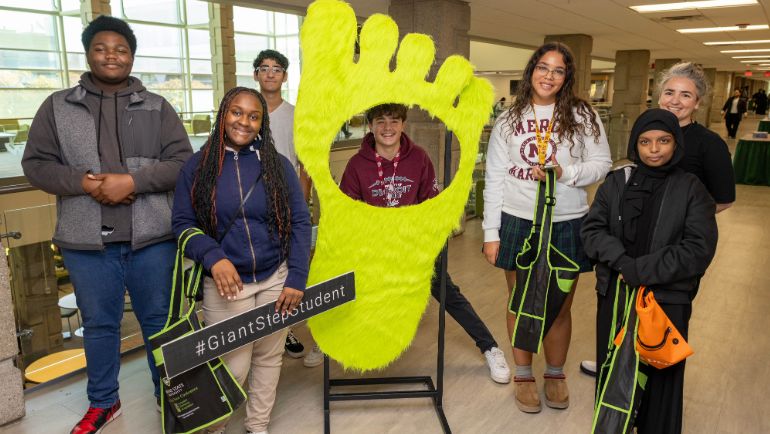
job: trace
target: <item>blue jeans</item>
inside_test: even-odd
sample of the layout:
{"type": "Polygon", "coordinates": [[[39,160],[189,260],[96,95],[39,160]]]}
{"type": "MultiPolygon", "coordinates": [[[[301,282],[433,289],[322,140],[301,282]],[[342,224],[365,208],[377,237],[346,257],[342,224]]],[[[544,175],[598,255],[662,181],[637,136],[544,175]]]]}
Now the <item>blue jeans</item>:
{"type": "MultiPolygon", "coordinates": [[[[148,338],[161,330],[165,325],[168,315],[176,248],[175,241],[165,241],[132,252],[130,243],[106,243],[104,251],[62,249],[64,262],[72,281],[84,331],[84,346],[87,364],[86,370],[88,376],[87,393],[92,407],[108,408],[116,404],[119,399],[118,375],[120,368],[120,348],[121,342],[120,327],[124,309],[124,294],[128,290],[135,316],[140,324],[146,348],[150,348],[148,338]]],[[[155,389],[155,396],[159,398],[159,376],[152,353],[148,349],[147,356],[155,389]]]]}

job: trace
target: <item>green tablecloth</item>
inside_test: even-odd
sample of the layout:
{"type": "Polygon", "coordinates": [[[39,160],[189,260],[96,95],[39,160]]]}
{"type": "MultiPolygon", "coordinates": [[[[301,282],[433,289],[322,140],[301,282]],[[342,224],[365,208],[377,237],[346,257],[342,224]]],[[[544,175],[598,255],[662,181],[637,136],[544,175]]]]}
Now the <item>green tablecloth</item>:
{"type": "Polygon", "coordinates": [[[750,134],[740,139],[737,146],[733,163],[734,167],[736,184],[742,184],[762,186],[770,186],[770,139],[753,139],[750,134]]]}
{"type": "Polygon", "coordinates": [[[758,131],[763,132],[770,132],[770,120],[761,120],[759,124],[758,131]]]}

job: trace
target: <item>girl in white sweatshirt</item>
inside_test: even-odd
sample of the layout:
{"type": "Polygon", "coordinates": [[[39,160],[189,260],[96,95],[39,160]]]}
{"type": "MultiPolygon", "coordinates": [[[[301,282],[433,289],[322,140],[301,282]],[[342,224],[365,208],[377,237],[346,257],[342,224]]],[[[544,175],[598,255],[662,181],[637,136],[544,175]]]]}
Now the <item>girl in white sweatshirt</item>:
{"type": "MultiPolygon", "coordinates": [[[[539,165],[537,128],[543,143],[548,142],[544,165],[556,165],[555,206],[553,212],[552,245],[580,266],[580,272],[591,272],[593,267],[584,253],[579,234],[582,222],[588,211],[585,187],[603,179],[609,171],[612,163],[607,139],[598,115],[589,103],[574,94],[575,64],[573,55],[565,44],[550,41],[534,52],[526,67],[513,106],[498,119],[489,141],[484,199],[485,204],[483,227],[485,233],[484,254],[489,263],[505,270],[510,298],[516,278],[515,261],[531,231],[538,181],[545,180],[545,172],[539,165]]],[[[571,306],[578,280],[576,279],[559,315],[543,340],[546,363],[545,388],[547,405],[554,408],[566,408],[569,404],[569,395],[563,371],[571,335],[571,306]]],[[[532,353],[513,348],[516,370],[514,381],[517,408],[526,412],[538,412],[541,408],[539,395],[531,369],[532,353]]],[[[512,341],[517,315],[507,312],[509,337],[512,341]]]]}

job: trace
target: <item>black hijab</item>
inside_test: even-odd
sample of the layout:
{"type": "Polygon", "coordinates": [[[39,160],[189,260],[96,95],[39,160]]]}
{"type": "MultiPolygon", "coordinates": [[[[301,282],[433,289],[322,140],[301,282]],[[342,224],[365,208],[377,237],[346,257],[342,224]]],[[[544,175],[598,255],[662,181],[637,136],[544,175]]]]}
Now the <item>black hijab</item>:
{"type": "Polygon", "coordinates": [[[684,137],[677,118],[673,113],[663,109],[650,109],[643,113],[634,124],[630,136],[627,156],[633,162],[638,166],[633,170],[622,199],[621,209],[623,224],[623,243],[630,257],[636,258],[647,254],[651,240],[651,232],[661,204],[666,177],[675,169],[676,165],[684,156],[684,137]],[[638,139],[644,132],[658,130],[667,132],[673,135],[676,145],[672,158],[665,165],[658,167],[646,166],[639,156],[637,145],[638,139]]]}

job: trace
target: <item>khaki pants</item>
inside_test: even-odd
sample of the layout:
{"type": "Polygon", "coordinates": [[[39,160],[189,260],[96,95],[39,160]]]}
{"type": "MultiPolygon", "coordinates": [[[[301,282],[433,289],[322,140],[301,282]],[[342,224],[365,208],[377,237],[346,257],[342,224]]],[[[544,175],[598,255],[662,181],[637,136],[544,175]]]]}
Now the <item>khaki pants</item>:
{"type": "MultiPolygon", "coordinates": [[[[249,386],[245,426],[247,431],[258,432],[266,430],[276,395],[276,390],[279,379],[285,343],[286,333],[285,329],[222,356],[223,361],[239,383],[245,387],[245,380],[249,377],[249,386]]],[[[211,325],[277,299],[281,294],[288,271],[285,261],[270,277],[262,281],[243,285],[243,293],[239,293],[236,300],[230,301],[220,295],[213,280],[207,277],[204,281],[204,299],[203,306],[205,325],[211,325]]],[[[225,419],[205,428],[210,432],[225,427],[230,419],[225,419]]]]}

